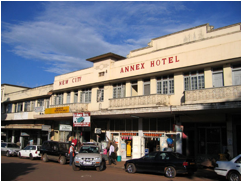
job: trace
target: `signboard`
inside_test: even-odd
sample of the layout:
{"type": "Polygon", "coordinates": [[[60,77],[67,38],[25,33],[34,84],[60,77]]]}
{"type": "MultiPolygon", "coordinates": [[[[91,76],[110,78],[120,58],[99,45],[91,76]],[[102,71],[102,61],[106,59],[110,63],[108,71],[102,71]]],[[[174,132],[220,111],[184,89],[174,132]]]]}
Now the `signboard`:
{"type": "Polygon", "coordinates": [[[90,119],[90,114],[89,112],[86,112],[82,113],[73,113],[73,127],[89,127],[91,126],[90,119]]]}
{"type": "Polygon", "coordinates": [[[34,110],[36,112],[44,112],[44,106],[38,106],[40,107],[35,107],[34,110]]]}
{"type": "Polygon", "coordinates": [[[50,131],[51,129],[51,125],[42,125],[42,131],[50,131]]]}
{"type": "Polygon", "coordinates": [[[67,107],[62,107],[50,108],[46,108],[45,110],[45,114],[49,114],[64,113],[69,113],[69,106],[65,106],[67,107]]]}
{"type": "Polygon", "coordinates": [[[183,132],[183,125],[173,125],[173,131],[178,132],[183,132]]]}
{"type": "Polygon", "coordinates": [[[59,130],[62,131],[72,131],[72,127],[73,126],[69,125],[60,124],[59,126],[59,130]]]}
{"type": "Polygon", "coordinates": [[[101,134],[101,128],[95,128],[95,134],[101,134]]]}

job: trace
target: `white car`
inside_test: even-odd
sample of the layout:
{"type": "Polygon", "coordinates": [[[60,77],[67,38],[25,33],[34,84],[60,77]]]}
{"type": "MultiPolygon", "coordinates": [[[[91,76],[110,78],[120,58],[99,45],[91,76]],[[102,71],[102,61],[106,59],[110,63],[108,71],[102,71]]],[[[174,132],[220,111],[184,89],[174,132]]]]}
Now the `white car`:
{"type": "Polygon", "coordinates": [[[237,156],[236,157],[229,161],[217,161],[216,164],[215,171],[218,175],[225,176],[228,180],[233,181],[241,181],[241,154],[237,156]]]}
{"type": "Polygon", "coordinates": [[[21,148],[14,143],[6,142],[1,142],[1,155],[6,155],[8,157],[13,156],[17,156],[17,154],[20,149],[21,148]]]}
{"type": "Polygon", "coordinates": [[[18,154],[19,158],[26,157],[26,158],[30,158],[32,160],[35,158],[39,158],[41,157],[40,152],[40,147],[42,146],[38,145],[30,145],[28,146],[27,146],[23,149],[18,152],[18,154]]]}

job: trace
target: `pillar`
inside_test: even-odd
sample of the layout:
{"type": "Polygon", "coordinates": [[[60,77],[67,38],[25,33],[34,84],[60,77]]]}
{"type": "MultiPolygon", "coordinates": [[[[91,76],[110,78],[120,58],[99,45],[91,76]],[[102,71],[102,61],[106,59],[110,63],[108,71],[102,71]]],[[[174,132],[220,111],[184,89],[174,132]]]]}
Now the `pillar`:
{"type": "Polygon", "coordinates": [[[12,130],[12,137],[11,142],[14,143],[15,143],[15,130],[12,130]]]}

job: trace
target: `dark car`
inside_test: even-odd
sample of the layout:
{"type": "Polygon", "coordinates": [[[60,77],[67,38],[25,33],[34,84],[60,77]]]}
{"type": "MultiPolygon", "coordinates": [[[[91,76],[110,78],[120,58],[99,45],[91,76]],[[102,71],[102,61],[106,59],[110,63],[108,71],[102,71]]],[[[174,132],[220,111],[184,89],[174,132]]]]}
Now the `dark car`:
{"type": "Polygon", "coordinates": [[[40,153],[43,161],[46,162],[50,160],[54,161],[58,161],[59,163],[63,165],[64,164],[69,160],[69,155],[68,153],[70,144],[65,142],[47,141],[45,141],[42,145],[40,149],[40,153]]]}
{"type": "Polygon", "coordinates": [[[161,173],[170,178],[174,178],[178,173],[188,173],[191,175],[195,172],[197,171],[197,166],[195,160],[191,158],[188,158],[183,155],[179,153],[173,152],[163,152],[159,151],[161,152],[153,152],[141,158],[137,159],[128,160],[124,165],[125,169],[128,173],[135,173],[136,171],[153,172],[161,173]]]}

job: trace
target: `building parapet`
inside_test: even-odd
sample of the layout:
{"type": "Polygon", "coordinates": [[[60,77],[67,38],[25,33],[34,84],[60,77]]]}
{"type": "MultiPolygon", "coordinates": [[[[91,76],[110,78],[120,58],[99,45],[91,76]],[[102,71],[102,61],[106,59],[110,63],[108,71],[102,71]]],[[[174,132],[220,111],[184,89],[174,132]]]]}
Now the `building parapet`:
{"type": "Polygon", "coordinates": [[[69,106],[69,110],[71,113],[76,112],[84,112],[88,111],[88,105],[90,104],[86,103],[67,103],[69,104],[55,105],[50,105],[50,108],[63,107],[69,106]]]}

